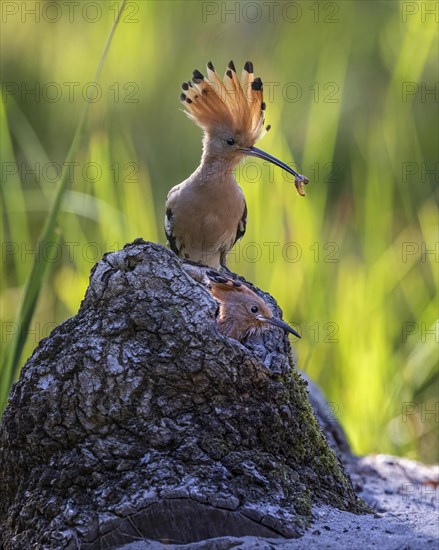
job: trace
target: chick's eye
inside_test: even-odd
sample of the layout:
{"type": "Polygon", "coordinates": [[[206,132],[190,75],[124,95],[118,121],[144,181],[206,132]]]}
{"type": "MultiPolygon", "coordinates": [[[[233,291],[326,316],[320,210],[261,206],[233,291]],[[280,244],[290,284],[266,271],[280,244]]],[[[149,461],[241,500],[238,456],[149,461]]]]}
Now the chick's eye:
{"type": "Polygon", "coordinates": [[[252,306],[251,308],[251,312],[253,313],[257,313],[258,311],[258,307],[256,306],[252,306]]]}
{"type": "Polygon", "coordinates": [[[235,144],[235,140],[232,138],[227,138],[226,141],[226,143],[230,146],[234,145],[235,144]]]}

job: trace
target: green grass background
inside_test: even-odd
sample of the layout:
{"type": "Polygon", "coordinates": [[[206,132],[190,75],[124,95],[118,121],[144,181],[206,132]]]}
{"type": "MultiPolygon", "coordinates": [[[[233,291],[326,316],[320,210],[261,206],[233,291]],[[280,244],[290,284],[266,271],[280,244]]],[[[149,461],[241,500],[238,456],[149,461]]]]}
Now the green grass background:
{"type": "Polygon", "coordinates": [[[198,164],[201,148],[201,132],[180,112],[179,85],[211,60],[221,74],[231,58],[239,68],[249,59],[265,83],[266,117],[273,130],[257,145],[284,161],[292,163],[310,179],[306,198],[298,197],[292,183],[280,170],[251,159],[239,167],[236,174],[248,200],[249,221],[246,235],[230,256],[230,267],[276,297],[288,321],[301,328],[303,338],[295,345],[299,366],[323,387],[332,410],[343,423],[355,451],[395,453],[430,462],[437,462],[438,390],[438,313],[437,284],[439,247],[437,204],[438,163],[437,18],[433,2],[363,1],[315,2],[128,2],[112,41],[99,83],[100,96],[94,102],[96,87],[91,85],[120,2],[83,2],[70,13],[65,2],[2,2],[1,207],[2,217],[0,402],[5,407],[10,384],[41,338],[47,336],[55,325],[76,313],[86,289],[91,268],[104,252],[117,249],[137,237],[164,243],[163,208],[168,189],[186,178],[198,164]],[[70,148],[86,106],[85,126],[70,148]],[[47,233],[48,219],[55,222],[47,233]],[[77,164],[65,166],[66,158],[77,164]]]}

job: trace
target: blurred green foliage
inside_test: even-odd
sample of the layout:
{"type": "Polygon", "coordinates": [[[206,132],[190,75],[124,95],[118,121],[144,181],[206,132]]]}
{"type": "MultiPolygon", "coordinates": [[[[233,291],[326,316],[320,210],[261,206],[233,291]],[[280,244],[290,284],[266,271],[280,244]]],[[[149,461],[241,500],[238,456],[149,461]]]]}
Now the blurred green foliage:
{"type": "Polygon", "coordinates": [[[201,133],[179,110],[179,84],[211,60],[220,73],[231,58],[239,68],[249,58],[264,81],[267,121],[273,128],[258,146],[297,168],[310,178],[306,199],[298,196],[288,175],[253,159],[239,166],[236,174],[248,200],[249,222],[246,235],[230,255],[230,267],[276,297],[288,321],[300,327],[304,337],[295,345],[299,366],[323,387],[334,413],[341,419],[356,452],[391,452],[430,462],[437,461],[438,370],[437,278],[438,274],[437,155],[438,145],[437,32],[434,2],[202,2],[128,1],[112,43],[99,85],[93,85],[94,73],[120,2],[83,2],[78,5],[68,2],[2,2],[1,200],[2,204],[1,321],[2,333],[1,410],[8,390],[5,356],[17,330],[17,311],[34,261],[48,263],[45,277],[20,364],[57,323],[76,313],[87,286],[90,269],[104,252],[117,249],[137,237],[164,243],[163,207],[167,191],[196,169],[201,151],[201,133]],[[90,103],[83,143],[69,169],[67,190],[53,244],[37,244],[61,180],[61,173],[85,103],[90,103]]]}

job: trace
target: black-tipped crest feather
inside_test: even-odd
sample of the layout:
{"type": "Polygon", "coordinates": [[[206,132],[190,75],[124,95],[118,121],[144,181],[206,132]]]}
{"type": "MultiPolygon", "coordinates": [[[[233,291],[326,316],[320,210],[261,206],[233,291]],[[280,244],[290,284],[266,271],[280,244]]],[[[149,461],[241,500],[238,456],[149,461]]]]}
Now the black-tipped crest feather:
{"type": "Polygon", "coordinates": [[[244,69],[249,73],[253,73],[254,71],[253,67],[253,63],[251,61],[247,61],[244,66],[244,69]]]}
{"type": "Polygon", "coordinates": [[[207,270],[206,273],[211,282],[217,285],[226,290],[229,289],[244,289],[242,283],[231,278],[218,273],[212,270],[207,270]]]}
{"type": "Polygon", "coordinates": [[[202,73],[198,70],[196,68],[193,72],[193,78],[202,80],[204,77],[202,73]]]}

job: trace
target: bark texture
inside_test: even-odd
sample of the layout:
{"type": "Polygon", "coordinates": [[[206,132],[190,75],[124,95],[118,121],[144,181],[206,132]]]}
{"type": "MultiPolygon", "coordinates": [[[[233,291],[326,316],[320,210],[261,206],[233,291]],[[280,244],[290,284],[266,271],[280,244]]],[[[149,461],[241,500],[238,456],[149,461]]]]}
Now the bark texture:
{"type": "MultiPolygon", "coordinates": [[[[215,321],[217,306],[207,290],[188,275],[175,255],[162,246],[138,240],[118,252],[107,254],[92,270],[89,287],[77,315],[60,325],[39,345],[22,370],[19,381],[14,385],[0,431],[0,530],[4,549],[41,548],[113,548],[141,538],[184,543],[222,536],[298,537],[310,522],[311,505],[325,503],[342,510],[364,512],[367,508],[356,496],[340,462],[323,435],[307,398],[306,383],[293,366],[288,338],[276,329],[264,334],[263,339],[242,344],[218,334],[215,321]]],[[[276,309],[273,299],[258,291],[276,309]]]]}

